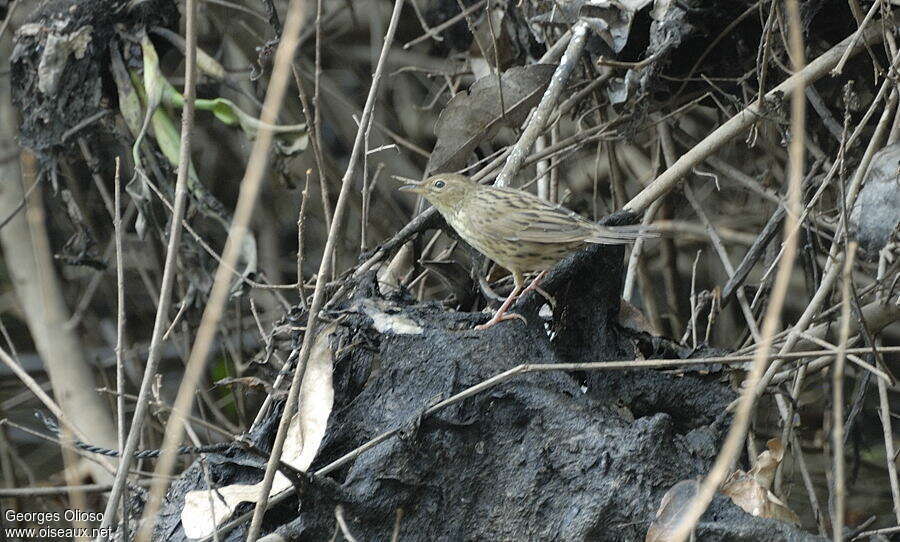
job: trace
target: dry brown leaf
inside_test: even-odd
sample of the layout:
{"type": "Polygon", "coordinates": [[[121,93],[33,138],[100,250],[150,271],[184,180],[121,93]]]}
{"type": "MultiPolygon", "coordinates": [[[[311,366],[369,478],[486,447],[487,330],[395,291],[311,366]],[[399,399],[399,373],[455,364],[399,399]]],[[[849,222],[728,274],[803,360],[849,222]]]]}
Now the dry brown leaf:
{"type": "MultiPolygon", "coordinates": [[[[480,76],[491,73],[491,68],[504,70],[512,66],[518,52],[517,48],[509,33],[510,26],[506,24],[504,20],[507,16],[506,11],[494,3],[494,7],[488,12],[484,12],[475,22],[473,35],[474,39],[469,51],[471,60],[476,60],[483,54],[487,71],[481,73],[472,70],[480,76]]],[[[515,22],[509,23],[514,26],[515,22]]]]}
{"type": "MultiPolygon", "coordinates": [[[[325,432],[328,418],[333,407],[334,393],[332,379],[333,354],[329,344],[330,337],[336,327],[334,323],[320,331],[311,347],[310,355],[300,390],[300,405],[289,426],[281,461],[301,471],[305,471],[313,461],[325,432]]],[[[213,491],[197,490],[186,493],[181,518],[185,534],[188,538],[202,538],[210,535],[216,527],[232,515],[236,506],[242,502],[257,502],[262,483],[252,485],[236,484],[220,488],[213,491]]],[[[291,486],[290,481],[278,471],[275,476],[270,495],[274,495],[291,486]]]]}
{"type": "MultiPolygon", "coordinates": [[[[755,516],[789,522],[799,525],[799,517],[771,492],[776,469],[783,459],[785,451],[779,439],[775,438],[767,442],[767,450],[758,455],[756,464],[749,473],[739,470],[734,472],[722,486],[720,491],[731,498],[733,502],[747,512],[755,516]]],[[[674,486],[663,496],[655,518],[646,535],[645,542],[667,542],[672,539],[671,534],[688,505],[699,489],[699,480],[683,480],[674,486]]]]}
{"type": "Polygon", "coordinates": [[[733,502],[751,515],[793,523],[799,525],[800,521],[795,513],[771,491],[776,469],[784,457],[784,449],[779,438],[767,441],[767,450],[758,455],[756,464],[749,473],[739,470],[733,472],[721,487],[721,492],[730,497],[733,502]]]}
{"type": "Polygon", "coordinates": [[[516,129],[523,123],[528,113],[540,100],[556,68],[554,65],[538,64],[513,68],[502,73],[502,109],[497,75],[487,75],[475,81],[467,91],[456,94],[442,111],[435,125],[437,140],[426,170],[431,173],[457,170],[466,165],[469,155],[481,142],[492,139],[503,125],[516,129]]]}

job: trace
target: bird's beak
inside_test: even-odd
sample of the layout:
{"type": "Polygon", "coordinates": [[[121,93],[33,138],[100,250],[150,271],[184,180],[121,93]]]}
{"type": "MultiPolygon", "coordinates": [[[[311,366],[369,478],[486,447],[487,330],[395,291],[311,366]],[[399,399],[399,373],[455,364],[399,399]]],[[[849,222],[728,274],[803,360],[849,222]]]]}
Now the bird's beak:
{"type": "Polygon", "coordinates": [[[410,183],[405,185],[398,188],[401,191],[417,193],[422,193],[424,183],[413,179],[394,175],[393,178],[401,182],[410,183]]]}

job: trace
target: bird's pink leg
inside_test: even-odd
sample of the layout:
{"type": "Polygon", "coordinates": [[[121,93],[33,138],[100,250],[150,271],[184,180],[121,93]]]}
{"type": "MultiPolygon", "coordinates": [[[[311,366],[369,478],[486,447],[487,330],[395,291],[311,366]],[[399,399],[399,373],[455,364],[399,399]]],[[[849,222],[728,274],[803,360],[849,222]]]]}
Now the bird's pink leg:
{"type": "Polygon", "coordinates": [[[523,288],[517,281],[516,285],[502,305],[490,320],[484,324],[479,325],[474,328],[476,330],[484,330],[493,326],[502,321],[517,318],[527,322],[523,316],[515,313],[507,313],[508,310],[518,297],[523,288]]]}
{"type": "Polygon", "coordinates": [[[555,308],[556,304],[556,300],[547,292],[538,286],[540,283],[547,274],[546,269],[537,275],[525,289],[521,292],[520,297],[531,291],[536,291],[548,301],[551,307],[555,308]]]}

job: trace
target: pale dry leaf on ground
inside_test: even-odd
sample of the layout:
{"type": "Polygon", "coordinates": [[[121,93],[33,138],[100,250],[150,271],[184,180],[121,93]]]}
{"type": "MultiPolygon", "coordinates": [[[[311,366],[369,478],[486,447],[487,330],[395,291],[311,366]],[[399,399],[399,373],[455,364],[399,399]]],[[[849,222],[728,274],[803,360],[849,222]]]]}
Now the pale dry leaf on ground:
{"type": "Polygon", "coordinates": [[[420,334],[423,332],[423,328],[410,318],[402,313],[392,314],[385,311],[391,307],[386,303],[377,303],[369,299],[365,299],[361,306],[363,312],[373,320],[373,327],[380,333],[391,333],[399,335],[409,335],[420,334]]]}
{"type": "Polygon", "coordinates": [[[648,530],[644,542],[667,542],[672,539],[672,533],[677,525],[685,509],[699,490],[699,480],[682,480],[667,491],[662,498],[655,517],[648,530]]]}
{"type": "Polygon", "coordinates": [[[379,288],[385,293],[392,291],[397,291],[400,287],[405,276],[413,269],[414,265],[413,248],[411,243],[405,243],[391,260],[389,264],[381,266],[377,272],[377,277],[379,288]]]}
{"type": "MultiPolygon", "coordinates": [[[[301,386],[299,410],[293,417],[289,427],[281,460],[285,463],[301,471],[306,471],[314,459],[326,429],[328,418],[333,407],[334,395],[332,376],[333,354],[329,343],[336,326],[332,324],[321,330],[313,343],[301,386]]],[[[256,502],[259,497],[261,483],[252,485],[236,484],[208,491],[196,490],[187,493],[181,515],[185,535],[190,538],[200,538],[210,535],[216,527],[233,514],[236,506],[242,502],[256,502]]],[[[274,495],[291,486],[290,481],[279,472],[275,476],[270,495],[274,495]]]]}

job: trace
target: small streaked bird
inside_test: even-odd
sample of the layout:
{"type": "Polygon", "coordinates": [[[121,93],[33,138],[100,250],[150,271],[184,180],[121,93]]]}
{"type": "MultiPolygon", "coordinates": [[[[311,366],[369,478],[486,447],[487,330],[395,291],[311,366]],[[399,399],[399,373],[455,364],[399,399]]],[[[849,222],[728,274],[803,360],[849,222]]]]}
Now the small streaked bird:
{"type": "Polygon", "coordinates": [[[528,291],[536,290],[545,295],[538,285],[548,270],[570,253],[589,243],[606,244],[628,244],[639,238],[657,236],[653,231],[641,226],[601,226],[562,206],[547,201],[527,192],[515,189],[482,185],[463,175],[445,173],[433,176],[421,182],[395,177],[409,183],[399,189],[420,194],[433,205],[460,237],[485,256],[512,273],[515,284],[513,290],[490,321],[475,328],[479,330],[486,329],[504,320],[523,317],[517,314],[507,314],[508,310],[518,297],[528,291]],[[527,288],[524,287],[524,273],[540,272],[527,288]]]}

